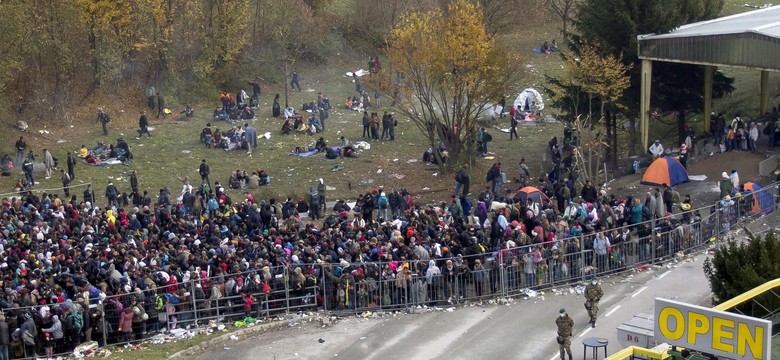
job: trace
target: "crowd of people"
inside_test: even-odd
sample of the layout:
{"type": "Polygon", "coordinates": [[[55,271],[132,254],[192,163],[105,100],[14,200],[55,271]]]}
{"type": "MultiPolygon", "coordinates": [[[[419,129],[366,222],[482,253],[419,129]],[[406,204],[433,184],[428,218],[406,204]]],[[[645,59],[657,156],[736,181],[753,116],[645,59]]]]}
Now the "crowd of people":
{"type": "MultiPolygon", "coordinates": [[[[604,272],[624,267],[618,248],[636,237],[640,260],[649,260],[649,219],[657,218],[658,231],[669,231],[699,223],[702,216],[692,209],[690,196],[676,201],[671,188],[654,189],[643,199],[609,194],[588,181],[581,188],[576,185],[578,177],[568,158],[572,139],[569,133],[561,146],[552,140],[549,148],[555,171],[534,181],[527,166],[518,165],[518,181],[506,181],[505,169],[498,162],[490,169],[492,185],[469,197],[469,166],[464,166],[455,178],[460,185],[449,200],[431,206],[416,203],[412,193],[403,189],[371,188],[352,202],[340,200],[329,206],[326,200],[327,187],[322,179],[299,199],[256,199],[250,194],[234,202],[218,181],[211,185],[209,164],[203,160],[199,169],[202,184],[195,188],[187,177],[181,178],[182,190],[178,197],[167,188],[161,189],[154,201],[147,191],[140,195],[135,170],[130,174],[131,195],[126,195],[111,183],[106,189],[107,206],[99,207],[90,187],[80,197],[26,192],[4,200],[0,222],[0,250],[4,254],[0,298],[10,329],[20,328],[32,334],[18,337],[29,354],[70,350],[82,341],[109,339],[113,344],[143,339],[152,331],[171,325],[171,319],[178,315],[179,326],[188,322],[185,305],[197,298],[206,310],[213,299],[244,297],[253,313],[273,290],[288,287],[301,296],[310,295],[314,305],[330,304],[333,309],[392,303],[456,301],[468,291],[479,297],[495,293],[498,268],[505,266],[515,269],[507,283],[516,288],[545,286],[551,280],[577,279],[583,271],[604,272]],[[553,201],[516,198],[513,191],[531,183],[553,201]],[[378,285],[387,286],[383,297],[373,296],[378,285]],[[689,205],[678,210],[670,206],[674,202],[689,205]]],[[[229,177],[228,187],[254,189],[269,178],[261,168],[249,176],[239,169],[229,177]]],[[[684,248],[682,239],[661,251],[671,254],[684,248]]],[[[244,301],[234,300],[235,314],[245,315],[244,301]]]]}
{"type": "MultiPolygon", "coordinates": [[[[577,281],[585,273],[602,273],[626,267],[624,248],[635,252],[640,262],[650,260],[651,254],[668,255],[685,249],[691,240],[691,227],[701,226],[704,216],[694,209],[690,196],[680,197],[672,187],[652,188],[643,198],[610,193],[588,180],[580,181],[572,151],[578,137],[566,127],[561,145],[555,136],[548,145],[553,171],[535,177],[522,160],[514,171],[496,161],[485,177],[491,185],[470,195],[471,169],[466,164],[455,174],[456,185],[450,198],[432,205],[418,203],[410,190],[372,187],[352,201],[327,202],[328,188],[322,178],[301,197],[257,199],[250,193],[235,202],[219,182],[210,182],[211,169],[205,159],[199,164],[200,186],[193,186],[188,177],[179,178],[183,187],[177,197],[168,187],[160,189],[155,198],[138,188],[137,171],[130,171],[130,195],[110,182],[105,190],[106,204],[99,204],[91,186],[79,195],[30,192],[22,188],[18,196],[3,198],[0,216],[0,310],[0,333],[6,327],[28,356],[69,351],[83,341],[126,343],[147,338],[150,332],[192,323],[190,304],[203,312],[229,298],[227,315],[254,315],[282,289],[290,289],[293,296],[311,298],[312,305],[338,309],[393,304],[455,302],[468,295],[483,296],[498,293],[497,272],[509,267],[507,286],[514,288],[535,288],[563,281],[577,281]],[[532,184],[542,196],[520,198],[515,191],[532,184]],[[672,241],[653,245],[652,233],[677,233],[672,241]],[[647,220],[657,220],[653,229],[647,220]]],[[[228,147],[255,148],[257,134],[248,123],[225,134],[207,124],[200,136],[206,146],[223,148],[227,136],[228,147]]],[[[230,175],[228,187],[252,190],[271,181],[264,169],[256,169],[250,176],[240,169],[230,175]]],[[[727,214],[737,191],[749,202],[751,198],[727,175],[731,188],[723,182],[720,209],[727,214]]],[[[97,158],[120,147],[100,145],[94,149],[81,148],[80,154],[97,158]]],[[[319,95],[311,116],[321,115],[326,97],[319,95]]],[[[223,99],[223,109],[232,108],[230,94],[223,99]]],[[[483,132],[479,150],[485,154],[487,141],[483,132]]],[[[331,149],[322,138],[317,150],[331,149]]],[[[393,140],[394,119],[386,133],[393,140]]],[[[299,89],[300,75],[290,83],[299,89]]],[[[27,147],[16,144],[23,157],[27,147]]],[[[240,93],[235,107],[246,100],[240,93]]],[[[343,136],[341,149],[350,147],[343,136]]],[[[278,112],[278,94],[272,111],[278,112]]],[[[441,153],[433,159],[447,159],[441,153]]]]}

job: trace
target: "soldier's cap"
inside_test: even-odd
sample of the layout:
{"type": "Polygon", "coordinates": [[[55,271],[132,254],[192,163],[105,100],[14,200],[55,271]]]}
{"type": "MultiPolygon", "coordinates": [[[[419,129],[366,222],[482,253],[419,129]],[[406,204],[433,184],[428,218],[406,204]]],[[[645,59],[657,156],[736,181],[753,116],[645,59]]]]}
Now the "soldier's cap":
{"type": "Polygon", "coordinates": [[[562,314],[566,312],[567,311],[563,308],[562,307],[559,311],[560,314],[562,314]]]}

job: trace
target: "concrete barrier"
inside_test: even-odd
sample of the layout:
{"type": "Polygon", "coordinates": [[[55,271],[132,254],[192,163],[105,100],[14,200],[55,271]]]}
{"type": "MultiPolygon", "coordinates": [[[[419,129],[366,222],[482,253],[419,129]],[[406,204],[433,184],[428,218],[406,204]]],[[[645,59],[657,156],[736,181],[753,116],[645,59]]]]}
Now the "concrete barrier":
{"type": "Polygon", "coordinates": [[[768,176],[772,174],[776,169],[778,164],[778,160],[777,156],[773,155],[768,158],[769,159],[764,160],[759,163],[759,174],[762,176],[768,176]]]}

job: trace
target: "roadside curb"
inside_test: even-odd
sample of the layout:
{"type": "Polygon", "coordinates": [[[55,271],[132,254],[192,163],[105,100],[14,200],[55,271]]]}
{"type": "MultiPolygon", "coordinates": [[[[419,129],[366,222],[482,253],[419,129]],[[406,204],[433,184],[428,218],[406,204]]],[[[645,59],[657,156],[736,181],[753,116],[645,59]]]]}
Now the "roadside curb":
{"type": "Polygon", "coordinates": [[[219,345],[224,345],[230,342],[230,336],[247,336],[275,330],[279,330],[287,326],[293,320],[289,319],[262,324],[226,333],[213,339],[201,343],[184,350],[182,350],[168,357],[168,359],[178,359],[195,355],[197,353],[201,353],[212,347],[219,345]]]}

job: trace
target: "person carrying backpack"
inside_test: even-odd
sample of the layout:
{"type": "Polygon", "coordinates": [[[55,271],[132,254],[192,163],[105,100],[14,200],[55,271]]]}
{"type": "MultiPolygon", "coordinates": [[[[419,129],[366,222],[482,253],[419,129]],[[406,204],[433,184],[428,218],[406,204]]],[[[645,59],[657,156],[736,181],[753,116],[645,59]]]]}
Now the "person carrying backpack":
{"type": "Polygon", "coordinates": [[[469,192],[470,179],[469,176],[469,164],[465,163],[461,169],[456,173],[455,178],[456,183],[454,188],[453,195],[457,196],[459,191],[462,189],[462,195],[466,197],[469,192]]]}
{"type": "Polygon", "coordinates": [[[377,199],[377,207],[378,211],[377,216],[377,220],[387,220],[387,210],[389,207],[389,200],[384,191],[380,195],[377,199]]]}
{"type": "Polygon", "coordinates": [[[308,195],[309,199],[308,199],[310,206],[309,213],[309,217],[313,220],[317,220],[321,218],[320,211],[321,207],[320,206],[320,195],[314,187],[310,187],[308,195]]]}

